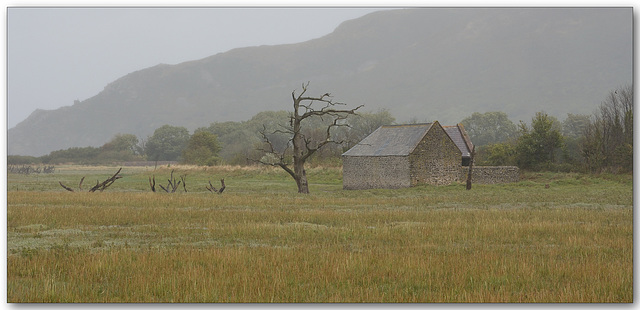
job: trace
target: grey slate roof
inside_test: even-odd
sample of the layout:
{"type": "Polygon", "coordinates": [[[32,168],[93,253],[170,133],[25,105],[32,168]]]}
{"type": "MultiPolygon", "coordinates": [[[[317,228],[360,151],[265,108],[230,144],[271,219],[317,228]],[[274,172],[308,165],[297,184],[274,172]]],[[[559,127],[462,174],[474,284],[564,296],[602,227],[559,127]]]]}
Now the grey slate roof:
{"type": "MultiPolygon", "coordinates": [[[[406,156],[410,154],[428,131],[432,127],[433,123],[427,123],[423,124],[397,125],[386,125],[380,127],[353,147],[343,154],[343,156],[406,156]]],[[[443,126],[443,128],[460,150],[463,157],[470,157],[470,153],[472,145],[461,124],[454,126],[443,126]]]]}
{"type": "Polygon", "coordinates": [[[386,125],[380,127],[353,147],[343,154],[343,156],[408,156],[415,148],[432,126],[432,122],[425,124],[397,125],[386,125]]]}
{"type": "Polygon", "coordinates": [[[442,126],[446,132],[458,147],[462,153],[462,157],[471,157],[471,143],[468,137],[464,137],[465,134],[461,131],[464,130],[459,127],[462,125],[458,125],[454,126],[442,126]]]}

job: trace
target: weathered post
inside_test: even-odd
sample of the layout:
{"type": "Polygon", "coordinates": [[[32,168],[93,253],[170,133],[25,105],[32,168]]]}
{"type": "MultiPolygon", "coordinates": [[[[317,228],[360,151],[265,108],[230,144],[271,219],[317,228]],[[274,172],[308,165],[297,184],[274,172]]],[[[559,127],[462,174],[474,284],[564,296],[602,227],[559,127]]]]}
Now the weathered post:
{"type": "Polygon", "coordinates": [[[471,182],[472,176],[472,170],[474,162],[475,154],[475,144],[472,148],[471,153],[471,157],[468,172],[466,183],[466,190],[471,190],[472,186],[472,180],[471,182]]]}

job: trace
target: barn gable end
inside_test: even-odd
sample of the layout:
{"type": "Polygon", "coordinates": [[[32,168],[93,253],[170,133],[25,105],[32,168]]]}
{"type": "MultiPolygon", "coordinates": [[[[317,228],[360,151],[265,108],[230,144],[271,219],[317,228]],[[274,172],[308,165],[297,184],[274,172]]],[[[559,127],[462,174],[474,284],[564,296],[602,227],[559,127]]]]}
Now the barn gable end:
{"type": "Polygon", "coordinates": [[[436,121],[409,155],[410,168],[411,174],[411,186],[422,184],[442,185],[446,184],[450,184],[457,181],[460,169],[462,152],[440,124],[436,121]]]}

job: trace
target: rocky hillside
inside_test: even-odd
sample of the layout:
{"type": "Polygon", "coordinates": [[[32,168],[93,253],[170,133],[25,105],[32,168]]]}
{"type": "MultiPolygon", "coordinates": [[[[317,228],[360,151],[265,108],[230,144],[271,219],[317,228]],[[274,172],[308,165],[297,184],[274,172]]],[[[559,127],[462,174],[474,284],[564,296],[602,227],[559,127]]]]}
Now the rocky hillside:
{"type": "Polygon", "coordinates": [[[544,110],[562,120],[569,113],[590,114],[610,90],[632,82],[632,9],[465,9],[432,8],[382,11],[343,23],[332,33],[320,38],[296,44],[239,48],[202,59],[174,65],[159,65],[131,73],[109,84],[95,96],[70,106],[50,111],[38,110],[8,132],[8,154],[41,156],[55,150],[78,146],[100,146],[117,133],[132,133],[143,139],[164,124],[184,126],[192,130],[214,122],[246,120],[260,111],[290,109],[292,91],[300,88],[301,83],[310,81],[310,94],[333,93],[334,99],[352,106],[363,104],[369,112],[386,107],[398,120],[439,121],[446,124],[456,123],[475,112],[504,111],[514,120],[529,120],[536,111],[544,110]]]}

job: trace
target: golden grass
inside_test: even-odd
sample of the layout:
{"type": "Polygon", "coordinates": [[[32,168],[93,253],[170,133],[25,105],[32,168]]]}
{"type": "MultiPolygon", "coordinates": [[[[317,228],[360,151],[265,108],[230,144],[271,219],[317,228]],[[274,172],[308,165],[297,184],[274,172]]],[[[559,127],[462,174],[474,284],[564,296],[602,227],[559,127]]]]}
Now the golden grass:
{"type": "MultiPolygon", "coordinates": [[[[631,183],[571,176],[554,179],[531,180],[512,185],[478,186],[466,192],[463,185],[396,190],[342,191],[338,184],[325,186],[309,195],[299,195],[283,185],[274,191],[252,189],[261,182],[276,184],[290,181],[267,172],[263,177],[229,168],[236,191],[218,195],[202,192],[168,194],[143,191],[116,191],[96,193],[9,191],[7,217],[8,228],[7,295],[9,302],[541,302],[605,302],[628,303],[633,301],[633,196],[631,183]]],[[[318,170],[308,175],[327,173],[326,182],[340,174],[333,170],[318,170]]],[[[132,180],[145,180],[147,171],[129,175],[132,180]]],[[[194,175],[192,179],[207,179],[207,175],[194,175]]]]}

